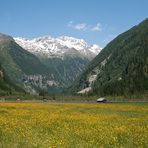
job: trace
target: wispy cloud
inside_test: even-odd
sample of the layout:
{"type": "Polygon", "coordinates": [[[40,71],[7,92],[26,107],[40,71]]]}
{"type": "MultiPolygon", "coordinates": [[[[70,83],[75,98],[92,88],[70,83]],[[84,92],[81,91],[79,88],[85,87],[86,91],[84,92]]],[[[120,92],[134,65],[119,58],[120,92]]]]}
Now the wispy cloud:
{"type": "Polygon", "coordinates": [[[77,30],[79,30],[83,31],[87,30],[88,25],[85,23],[74,24],[73,21],[71,21],[68,23],[68,27],[71,27],[77,30]]]}
{"type": "Polygon", "coordinates": [[[93,25],[89,25],[86,23],[78,23],[76,24],[72,22],[74,21],[69,21],[67,26],[80,31],[102,31],[102,28],[100,23],[97,23],[94,27],[93,25]]]}
{"type": "Polygon", "coordinates": [[[83,23],[81,24],[79,24],[75,25],[75,29],[80,30],[84,30],[84,32],[87,28],[87,24],[83,23]]]}
{"type": "Polygon", "coordinates": [[[67,26],[70,27],[74,27],[73,22],[74,21],[69,21],[67,26]]]}
{"type": "Polygon", "coordinates": [[[91,28],[93,29],[90,30],[95,31],[102,31],[102,28],[100,23],[97,23],[97,25],[91,28]]]}

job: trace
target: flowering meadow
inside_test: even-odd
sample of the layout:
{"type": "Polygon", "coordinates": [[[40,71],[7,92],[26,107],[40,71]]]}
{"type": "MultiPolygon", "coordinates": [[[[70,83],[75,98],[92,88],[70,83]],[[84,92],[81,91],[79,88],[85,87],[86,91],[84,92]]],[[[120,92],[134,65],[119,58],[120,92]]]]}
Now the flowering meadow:
{"type": "Polygon", "coordinates": [[[117,104],[52,104],[48,104],[12,103],[0,103],[0,148],[97,148],[101,147],[108,148],[129,148],[133,147],[148,148],[148,104],[141,103],[117,104]]]}

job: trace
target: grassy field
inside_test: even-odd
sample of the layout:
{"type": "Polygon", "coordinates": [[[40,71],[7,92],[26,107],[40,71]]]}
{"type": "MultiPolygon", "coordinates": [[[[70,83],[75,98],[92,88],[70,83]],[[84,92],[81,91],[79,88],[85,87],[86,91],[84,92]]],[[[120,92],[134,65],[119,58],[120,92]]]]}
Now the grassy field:
{"type": "Polygon", "coordinates": [[[122,104],[36,104],[14,103],[0,103],[0,148],[47,148],[51,147],[58,148],[86,148],[111,147],[116,148],[123,147],[127,148],[136,147],[148,147],[148,103],[122,104]]]}

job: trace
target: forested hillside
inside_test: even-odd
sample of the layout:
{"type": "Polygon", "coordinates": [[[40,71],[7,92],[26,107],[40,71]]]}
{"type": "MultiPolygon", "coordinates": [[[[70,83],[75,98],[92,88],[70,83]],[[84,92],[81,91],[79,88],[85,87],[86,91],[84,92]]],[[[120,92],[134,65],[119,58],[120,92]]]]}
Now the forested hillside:
{"type": "Polygon", "coordinates": [[[92,94],[97,94],[102,96],[109,95],[115,95],[138,94],[148,94],[148,18],[140,24],[121,34],[108,44],[99,54],[88,66],[84,72],[77,80],[74,85],[71,86],[69,90],[74,93],[82,93],[86,92],[92,94]]]}

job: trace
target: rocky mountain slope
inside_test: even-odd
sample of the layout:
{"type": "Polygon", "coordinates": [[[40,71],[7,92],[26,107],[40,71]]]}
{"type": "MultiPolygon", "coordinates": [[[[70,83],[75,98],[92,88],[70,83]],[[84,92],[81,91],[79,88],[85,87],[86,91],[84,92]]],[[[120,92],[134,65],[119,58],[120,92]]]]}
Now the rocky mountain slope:
{"type": "Polygon", "coordinates": [[[81,76],[77,80],[69,89],[70,92],[82,94],[87,93],[93,94],[97,94],[101,96],[111,95],[115,95],[138,94],[148,94],[148,18],[138,25],[135,26],[129,30],[121,34],[108,44],[99,54],[88,66],[81,76]]]}

